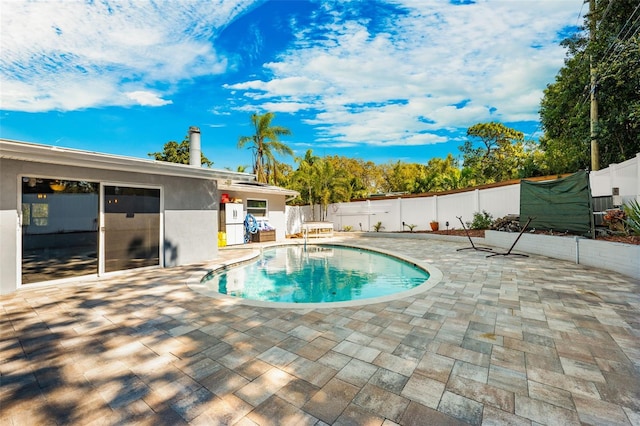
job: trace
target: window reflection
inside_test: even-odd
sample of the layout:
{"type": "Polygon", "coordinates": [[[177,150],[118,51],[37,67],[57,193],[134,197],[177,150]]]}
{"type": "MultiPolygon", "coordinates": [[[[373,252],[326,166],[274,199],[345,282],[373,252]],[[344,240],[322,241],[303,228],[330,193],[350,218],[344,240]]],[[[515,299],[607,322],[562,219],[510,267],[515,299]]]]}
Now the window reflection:
{"type": "Polygon", "coordinates": [[[22,283],[30,283],[97,273],[98,262],[97,257],[97,221],[99,209],[99,184],[94,182],[24,177],[22,181],[22,283]]]}
{"type": "Polygon", "coordinates": [[[105,272],[159,265],[160,241],[160,189],[139,188],[112,186],[105,186],[104,190],[105,236],[105,272]]]}

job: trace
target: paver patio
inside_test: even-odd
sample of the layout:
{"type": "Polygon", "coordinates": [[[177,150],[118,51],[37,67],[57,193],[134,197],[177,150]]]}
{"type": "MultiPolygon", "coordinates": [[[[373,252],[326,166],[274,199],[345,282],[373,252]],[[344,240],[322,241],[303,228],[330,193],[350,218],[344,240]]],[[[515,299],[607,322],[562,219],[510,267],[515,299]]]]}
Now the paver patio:
{"type": "MultiPolygon", "coordinates": [[[[445,274],[442,281],[426,293],[389,302],[349,308],[311,309],[260,308],[206,297],[191,290],[184,282],[197,266],[150,270],[79,283],[28,289],[0,298],[0,424],[142,424],[335,425],[516,424],[603,424],[640,425],[640,283],[623,275],[539,256],[486,258],[486,252],[455,251],[467,243],[358,237],[358,244],[394,251],[434,264],[445,274]]],[[[247,250],[221,250],[221,257],[234,258],[247,250]]]]}

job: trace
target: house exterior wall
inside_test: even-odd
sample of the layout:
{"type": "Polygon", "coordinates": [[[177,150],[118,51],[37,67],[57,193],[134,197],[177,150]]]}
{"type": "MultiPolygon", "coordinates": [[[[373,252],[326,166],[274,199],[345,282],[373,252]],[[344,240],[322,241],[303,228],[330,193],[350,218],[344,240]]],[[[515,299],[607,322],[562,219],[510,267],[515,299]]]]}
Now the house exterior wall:
{"type": "MultiPolygon", "coordinates": [[[[286,202],[285,196],[278,194],[268,194],[257,192],[253,192],[249,190],[238,191],[232,190],[222,190],[218,192],[229,194],[229,198],[242,198],[243,208],[246,214],[247,210],[247,199],[267,200],[267,211],[268,209],[267,219],[269,223],[276,231],[276,241],[283,241],[286,237],[286,230],[287,228],[285,216],[286,202]]],[[[216,200],[220,200],[219,196],[216,200]]]]}
{"type": "Polygon", "coordinates": [[[163,196],[164,236],[164,266],[171,266],[212,260],[217,256],[218,202],[217,184],[214,180],[157,175],[146,173],[136,173],[80,167],[73,167],[1,158],[0,163],[0,234],[2,243],[0,247],[0,293],[5,294],[16,290],[20,277],[20,266],[21,254],[19,237],[20,233],[19,210],[21,208],[20,191],[21,176],[29,176],[47,178],[56,178],[137,186],[161,187],[163,196]]]}

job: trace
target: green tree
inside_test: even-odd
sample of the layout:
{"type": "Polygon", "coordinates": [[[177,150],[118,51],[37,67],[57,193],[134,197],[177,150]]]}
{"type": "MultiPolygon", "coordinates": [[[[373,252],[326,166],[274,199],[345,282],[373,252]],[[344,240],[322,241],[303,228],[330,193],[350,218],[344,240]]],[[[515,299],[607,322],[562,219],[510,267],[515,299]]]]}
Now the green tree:
{"type": "Polygon", "coordinates": [[[327,213],[328,205],[331,203],[341,202],[350,200],[350,192],[349,181],[344,170],[335,168],[331,162],[325,159],[321,159],[313,163],[314,173],[317,184],[319,200],[321,207],[321,215],[320,220],[325,220],[327,213]]]}
{"type": "MultiPolygon", "coordinates": [[[[545,153],[545,158],[551,173],[571,172],[590,167],[590,62],[592,57],[597,79],[595,95],[598,101],[599,117],[596,133],[600,156],[600,168],[634,157],[640,149],[640,21],[637,17],[638,2],[630,0],[599,0],[594,15],[597,22],[594,40],[589,41],[590,33],[585,31],[565,40],[561,44],[568,49],[564,67],[560,69],[555,81],[546,88],[541,104],[540,115],[541,123],[545,133],[539,142],[545,153]]],[[[591,18],[589,14],[585,19],[586,28],[591,18]]]]}
{"type": "Polygon", "coordinates": [[[332,203],[347,201],[351,200],[351,194],[349,182],[349,173],[343,168],[335,166],[334,159],[330,157],[321,158],[313,155],[312,150],[307,150],[303,158],[298,158],[298,168],[292,175],[289,188],[296,190],[300,193],[300,199],[292,201],[295,204],[307,204],[311,207],[312,215],[311,220],[315,220],[315,209],[312,207],[318,204],[321,206],[320,213],[320,221],[326,217],[328,205],[332,203]]]}
{"type": "Polygon", "coordinates": [[[275,185],[287,188],[289,187],[293,178],[294,171],[292,166],[286,163],[281,162],[277,162],[275,165],[275,171],[272,176],[274,178],[270,181],[275,185]]]}
{"type": "MultiPolygon", "coordinates": [[[[187,135],[184,140],[179,144],[174,141],[170,141],[165,144],[162,152],[148,153],[148,155],[158,161],[163,161],[184,164],[190,164],[189,140],[187,135]]],[[[205,166],[210,167],[214,164],[205,157],[201,151],[201,165],[207,165],[205,166]]]]}
{"type": "Polygon", "coordinates": [[[426,166],[415,163],[406,163],[398,160],[394,163],[392,162],[381,165],[381,170],[383,181],[381,186],[382,192],[394,192],[413,193],[422,192],[418,182],[422,181],[426,179],[426,166]]]}
{"type": "Polygon", "coordinates": [[[311,220],[315,220],[315,213],[313,208],[312,208],[315,203],[316,199],[317,181],[315,175],[314,163],[320,159],[312,154],[312,150],[308,149],[305,154],[305,157],[297,159],[298,163],[298,169],[293,173],[289,188],[299,192],[300,196],[293,200],[291,204],[304,204],[305,202],[311,207],[312,215],[311,220]]]}
{"type": "Polygon", "coordinates": [[[285,127],[279,126],[275,126],[271,124],[276,114],[269,112],[262,115],[256,114],[251,115],[251,121],[254,128],[255,132],[252,136],[241,136],[238,141],[238,147],[242,148],[249,144],[252,151],[254,163],[253,168],[253,172],[256,176],[257,182],[268,183],[274,183],[278,181],[277,170],[277,162],[274,154],[289,155],[293,156],[293,150],[279,140],[279,136],[291,135],[291,131],[285,127]]]}
{"type": "Polygon", "coordinates": [[[524,137],[523,133],[505,126],[497,121],[488,123],[479,123],[467,129],[467,136],[474,138],[466,142],[459,148],[463,154],[464,162],[463,166],[470,169],[477,184],[492,183],[517,178],[527,156],[524,147],[524,137]]]}
{"type": "Polygon", "coordinates": [[[437,158],[433,158],[427,163],[425,177],[419,184],[420,192],[425,192],[444,191],[458,189],[467,185],[469,183],[464,180],[462,172],[458,165],[458,162],[451,153],[445,159],[437,158]]]}
{"type": "Polygon", "coordinates": [[[323,159],[329,162],[333,165],[334,169],[343,171],[343,178],[348,181],[349,199],[360,198],[364,198],[368,196],[372,193],[376,193],[380,191],[380,184],[382,180],[382,175],[378,166],[371,161],[365,161],[361,159],[344,157],[345,156],[328,156],[323,159]]]}

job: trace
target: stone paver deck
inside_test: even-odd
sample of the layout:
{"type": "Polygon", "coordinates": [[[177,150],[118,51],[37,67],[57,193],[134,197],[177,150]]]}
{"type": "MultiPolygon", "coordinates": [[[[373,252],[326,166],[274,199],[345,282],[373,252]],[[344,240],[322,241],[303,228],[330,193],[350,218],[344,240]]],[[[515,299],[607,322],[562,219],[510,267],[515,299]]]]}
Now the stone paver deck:
{"type": "MultiPolygon", "coordinates": [[[[185,286],[185,278],[193,272],[194,266],[137,272],[84,283],[28,289],[0,299],[0,424],[30,425],[65,424],[180,424],[297,425],[554,424],[563,425],[596,424],[640,425],[640,283],[626,276],[538,256],[485,258],[486,252],[455,251],[466,243],[378,238],[359,239],[357,243],[392,250],[436,265],[444,274],[443,280],[427,293],[386,303],[349,308],[307,310],[262,308],[205,297],[185,286]]],[[[222,256],[233,257],[246,251],[224,250],[222,256]]]]}

